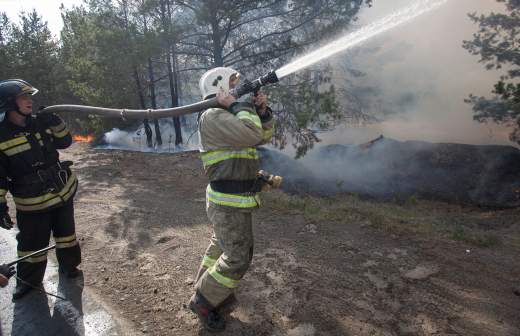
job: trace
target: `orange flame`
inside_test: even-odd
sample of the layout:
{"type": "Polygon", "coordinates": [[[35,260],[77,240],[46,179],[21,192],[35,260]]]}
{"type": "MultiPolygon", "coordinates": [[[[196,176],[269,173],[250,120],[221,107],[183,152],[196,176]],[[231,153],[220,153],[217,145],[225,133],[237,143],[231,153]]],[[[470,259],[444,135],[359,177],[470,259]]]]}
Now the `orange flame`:
{"type": "Polygon", "coordinates": [[[94,139],[93,135],[88,135],[84,136],[82,135],[74,135],[73,138],[74,141],[79,142],[92,142],[94,139]]]}

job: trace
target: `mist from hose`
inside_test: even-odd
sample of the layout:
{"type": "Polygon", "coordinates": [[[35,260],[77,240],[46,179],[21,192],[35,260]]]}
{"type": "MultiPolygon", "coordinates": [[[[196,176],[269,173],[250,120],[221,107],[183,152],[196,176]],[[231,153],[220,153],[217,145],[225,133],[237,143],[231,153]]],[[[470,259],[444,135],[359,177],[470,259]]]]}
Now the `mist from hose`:
{"type": "Polygon", "coordinates": [[[279,79],[309,66],[333,55],[353,47],[377,35],[387,31],[411,20],[440,6],[446,3],[449,0],[420,0],[412,5],[403,9],[397,11],[379,20],[361,28],[322,47],[276,70],[276,74],[279,79]]]}

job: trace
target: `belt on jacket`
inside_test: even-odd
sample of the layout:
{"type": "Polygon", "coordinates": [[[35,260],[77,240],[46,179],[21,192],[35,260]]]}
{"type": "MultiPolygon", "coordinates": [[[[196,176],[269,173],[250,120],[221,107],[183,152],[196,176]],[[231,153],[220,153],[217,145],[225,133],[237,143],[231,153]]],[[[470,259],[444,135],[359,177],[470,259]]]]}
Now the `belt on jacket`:
{"type": "Polygon", "coordinates": [[[50,167],[39,169],[32,173],[27,174],[19,177],[13,178],[14,184],[20,185],[43,184],[45,192],[56,192],[62,189],[65,185],[70,175],[70,171],[69,167],[74,163],[72,161],[68,161],[60,162],[58,161],[50,166],[50,167]]]}
{"type": "Polygon", "coordinates": [[[240,181],[236,180],[223,180],[211,181],[210,184],[212,190],[218,192],[232,194],[237,194],[253,192],[259,192],[261,188],[261,185],[256,178],[251,180],[244,180],[240,181]]]}

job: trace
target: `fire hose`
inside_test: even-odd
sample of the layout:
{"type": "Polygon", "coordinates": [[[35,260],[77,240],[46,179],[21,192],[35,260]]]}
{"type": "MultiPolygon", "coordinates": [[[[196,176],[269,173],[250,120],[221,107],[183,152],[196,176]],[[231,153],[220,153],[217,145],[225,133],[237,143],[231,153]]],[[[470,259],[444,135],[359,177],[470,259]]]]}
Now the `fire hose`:
{"type": "MultiPolygon", "coordinates": [[[[89,113],[107,117],[120,117],[124,119],[134,119],[155,118],[174,117],[186,114],[195,113],[210,108],[219,106],[216,98],[211,98],[196,103],[179,107],[164,109],[149,109],[145,110],[123,109],[117,109],[77,105],[57,105],[46,107],[39,112],[42,113],[71,112],[89,113]]],[[[280,81],[275,71],[273,70],[253,81],[247,81],[230,92],[236,99],[249,93],[257,94],[261,87],[280,81]]],[[[273,188],[279,188],[282,182],[283,178],[279,176],[269,174],[263,171],[259,171],[257,177],[262,183],[262,191],[267,191],[273,188]]]]}
{"type": "MultiPolygon", "coordinates": [[[[148,109],[144,110],[128,109],[117,109],[78,105],[57,105],[49,106],[41,110],[40,113],[72,112],[77,113],[94,114],[106,117],[120,117],[124,119],[136,119],[155,118],[176,117],[182,115],[199,112],[206,109],[220,106],[219,105],[216,98],[212,98],[195,103],[178,107],[162,109],[148,109]]],[[[262,87],[269,84],[277,83],[279,80],[275,70],[273,70],[253,81],[244,83],[235,89],[230,93],[237,98],[249,93],[256,93],[262,87]]]]}

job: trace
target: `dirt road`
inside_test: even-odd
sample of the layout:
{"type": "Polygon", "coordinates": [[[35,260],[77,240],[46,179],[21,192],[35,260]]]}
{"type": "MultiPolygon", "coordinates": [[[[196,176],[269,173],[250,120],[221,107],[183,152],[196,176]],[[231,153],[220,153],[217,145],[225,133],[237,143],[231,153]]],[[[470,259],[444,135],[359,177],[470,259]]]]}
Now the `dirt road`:
{"type": "MultiPolygon", "coordinates": [[[[229,316],[226,335],[287,335],[291,336],[344,335],[520,335],[520,298],[512,295],[512,287],[520,282],[519,254],[520,250],[520,210],[491,211],[412,199],[403,204],[383,203],[362,200],[354,195],[341,195],[331,198],[297,197],[275,192],[264,196],[264,207],[256,215],[255,227],[256,243],[253,264],[237,293],[239,305],[229,316]]],[[[184,307],[192,293],[193,279],[210,234],[204,209],[205,179],[202,174],[200,160],[195,153],[160,154],[91,149],[86,144],[76,143],[61,156],[75,161],[75,169],[80,178],[80,191],[76,199],[77,232],[81,239],[85,285],[103,297],[111,308],[133,323],[136,330],[149,335],[205,335],[195,317],[184,307]]]]}

